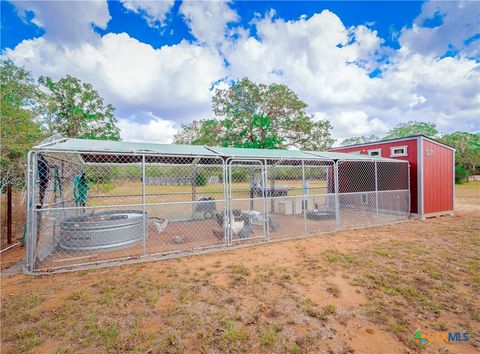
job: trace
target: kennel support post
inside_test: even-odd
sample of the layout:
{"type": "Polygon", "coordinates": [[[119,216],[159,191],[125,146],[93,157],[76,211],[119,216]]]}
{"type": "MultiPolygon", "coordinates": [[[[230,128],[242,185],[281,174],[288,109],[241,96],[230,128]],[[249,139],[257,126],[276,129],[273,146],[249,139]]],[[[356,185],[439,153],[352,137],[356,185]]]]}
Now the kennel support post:
{"type": "Polygon", "coordinates": [[[36,167],[37,153],[33,152],[29,152],[28,161],[29,180],[28,207],[28,211],[30,216],[27,224],[26,247],[27,258],[26,267],[29,272],[33,272],[35,269],[35,262],[34,258],[36,243],[37,225],[36,221],[37,221],[35,198],[36,174],[36,167]]]}
{"type": "MultiPolygon", "coordinates": [[[[264,222],[265,238],[268,242],[269,238],[269,214],[267,202],[268,192],[267,179],[268,181],[267,172],[267,159],[264,159],[264,163],[262,167],[262,172],[263,196],[264,200],[263,204],[264,208],[264,222]]],[[[275,200],[273,198],[273,187],[270,195],[271,203],[274,207],[275,200]]],[[[274,212],[274,208],[273,207],[272,212],[274,212]]]]}
{"type": "Polygon", "coordinates": [[[375,165],[375,203],[376,217],[377,219],[379,215],[378,204],[378,168],[376,160],[374,163],[375,165]]]}
{"type": "Polygon", "coordinates": [[[146,183],[145,162],[145,154],[142,154],[142,201],[143,233],[143,256],[146,256],[146,246],[147,230],[146,205],[146,183]]]}
{"type": "Polygon", "coordinates": [[[230,243],[229,239],[228,226],[228,216],[227,212],[229,209],[229,201],[230,199],[228,194],[227,181],[227,167],[225,159],[222,159],[222,174],[223,176],[222,181],[223,185],[224,207],[223,213],[224,227],[223,226],[224,232],[224,243],[227,247],[230,243]]]}
{"type": "Polygon", "coordinates": [[[233,222],[232,201],[233,197],[232,188],[232,158],[227,158],[225,162],[226,166],[225,177],[226,175],[226,183],[227,197],[228,201],[226,213],[227,217],[224,222],[227,235],[227,245],[231,245],[233,238],[232,226],[233,222]]]}
{"type": "Polygon", "coordinates": [[[339,227],[340,223],[340,217],[339,196],[339,184],[338,165],[338,161],[334,161],[334,183],[335,203],[335,217],[337,229],[339,227]]]}
{"type": "Polygon", "coordinates": [[[195,218],[195,210],[196,192],[196,188],[197,172],[196,165],[195,160],[192,166],[192,180],[191,184],[192,190],[191,189],[192,207],[191,205],[192,212],[191,219],[194,220],[195,218]]]}
{"type": "Polygon", "coordinates": [[[408,214],[412,213],[411,212],[411,198],[410,181],[410,170],[411,166],[409,162],[408,164],[407,171],[407,179],[408,197],[408,214]]]}
{"type": "Polygon", "coordinates": [[[26,178],[27,186],[27,211],[26,216],[27,214],[26,227],[26,232],[24,236],[24,244],[26,251],[26,269],[29,271],[33,271],[30,267],[30,246],[31,222],[33,219],[31,216],[31,163],[32,153],[30,150],[27,155],[27,171],[26,169],[27,174],[26,178]]]}
{"type": "Polygon", "coordinates": [[[302,205],[304,220],[304,232],[307,233],[307,213],[306,215],[307,209],[307,198],[306,194],[307,190],[306,186],[305,167],[304,160],[302,160],[302,191],[303,189],[302,205]]]}

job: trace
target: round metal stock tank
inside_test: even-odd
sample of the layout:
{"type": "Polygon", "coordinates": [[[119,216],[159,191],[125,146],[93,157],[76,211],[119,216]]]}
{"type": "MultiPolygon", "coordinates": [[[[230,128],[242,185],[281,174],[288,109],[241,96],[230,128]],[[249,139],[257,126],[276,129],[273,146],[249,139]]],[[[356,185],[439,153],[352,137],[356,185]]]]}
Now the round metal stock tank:
{"type": "MultiPolygon", "coordinates": [[[[143,239],[143,230],[144,215],[142,211],[134,210],[126,210],[124,211],[112,211],[93,213],[74,216],[64,218],[60,223],[60,230],[59,247],[64,250],[79,251],[84,251],[108,249],[126,246],[137,242],[143,239]]],[[[148,218],[145,212],[145,223],[148,218]]]]}

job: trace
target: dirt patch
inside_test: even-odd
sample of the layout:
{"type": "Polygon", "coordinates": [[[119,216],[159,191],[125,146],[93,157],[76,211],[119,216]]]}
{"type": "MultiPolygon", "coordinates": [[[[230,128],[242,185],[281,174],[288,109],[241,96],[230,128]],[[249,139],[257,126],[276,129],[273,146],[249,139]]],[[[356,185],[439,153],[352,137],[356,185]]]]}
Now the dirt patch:
{"type": "Polygon", "coordinates": [[[337,324],[335,327],[338,332],[337,335],[341,341],[344,341],[349,349],[355,353],[383,354],[387,352],[393,354],[399,353],[397,354],[405,353],[405,349],[403,344],[397,338],[386,331],[367,321],[355,318],[353,318],[346,321],[342,324],[337,324]]]}
{"type": "Polygon", "coordinates": [[[24,258],[25,248],[20,246],[21,245],[18,245],[8,250],[7,250],[0,254],[0,269],[2,270],[7,269],[11,267],[19,262],[24,258]]]}
{"type": "Polygon", "coordinates": [[[2,352],[94,352],[235,352],[284,353],[323,352],[346,353],[399,353],[424,351],[414,338],[415,332],[464,331],[471,333],[471,339],[465,344],[426,343],[429,352],[475,353],[479,351],[480,295],[480,232],[478,223],[480,212],[476,207],[478,190],[462,186],[457,192],[457,215],[328,235],[165,261],[36,277],[21,275],[2,278],[1,290],[2,308],[2,352]]]}

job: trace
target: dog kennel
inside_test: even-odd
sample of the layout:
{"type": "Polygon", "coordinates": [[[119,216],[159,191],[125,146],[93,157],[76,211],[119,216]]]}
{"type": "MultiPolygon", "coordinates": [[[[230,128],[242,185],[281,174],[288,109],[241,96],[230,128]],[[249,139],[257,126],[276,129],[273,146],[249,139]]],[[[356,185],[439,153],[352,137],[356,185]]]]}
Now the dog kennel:
{"type": "Polygon", "coordinates": [[[410,202],[408,162],[384,158],[329,152],[312,152],[288,150],[269,150],[69,139],[59,139],[33,147],[28,156],[27,198],[28,202],[26,243],[26,271],[30,273],[55,271],[81,267],[90,267],[104,263],[147,260],[201,252],[212,249],[224,249],[241,245],[314,235],[341,230],[393,223],[408,217],[410,202]]]}

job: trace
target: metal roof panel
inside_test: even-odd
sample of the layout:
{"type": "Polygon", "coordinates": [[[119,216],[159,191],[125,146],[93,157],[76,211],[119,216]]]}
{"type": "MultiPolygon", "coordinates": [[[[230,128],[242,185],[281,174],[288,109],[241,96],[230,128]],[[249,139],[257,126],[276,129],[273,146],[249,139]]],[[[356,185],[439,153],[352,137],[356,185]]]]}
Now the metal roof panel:
{"type": "Polygon", "coordinates": [[[42,145],[34,147],[34,149],[70,151],[75,152],[88,152],[92,153],[96,152],[103,153],[107,152],[118,153],[152,153],[170,155],[210,156],[217,156],[217,154],[202,146],[194,145],[178,145],[170,144],[148,143],[135,142],[117,141],[98,140],[78,139],[64,139],[51,143],[47,145],[42,145]]]}
{"type": "Polygon", "coordinates": [[[33,150],[44,150],[72,152],[93,154],[98,153],[138,153],[159,154],[175,156],[219,156],[221,157],[263,159],[267,158],[274,159],[300,159],[343,160],[392,161],[399,162],[399,160],[363,155],[334,152],[323,152],[291,150],[269,149],[214,147],[210,147],[195,145],[183,145],[151,143],[100,140],[78,139],[73,139],[67,138],[35,146],[33,150]]]}

